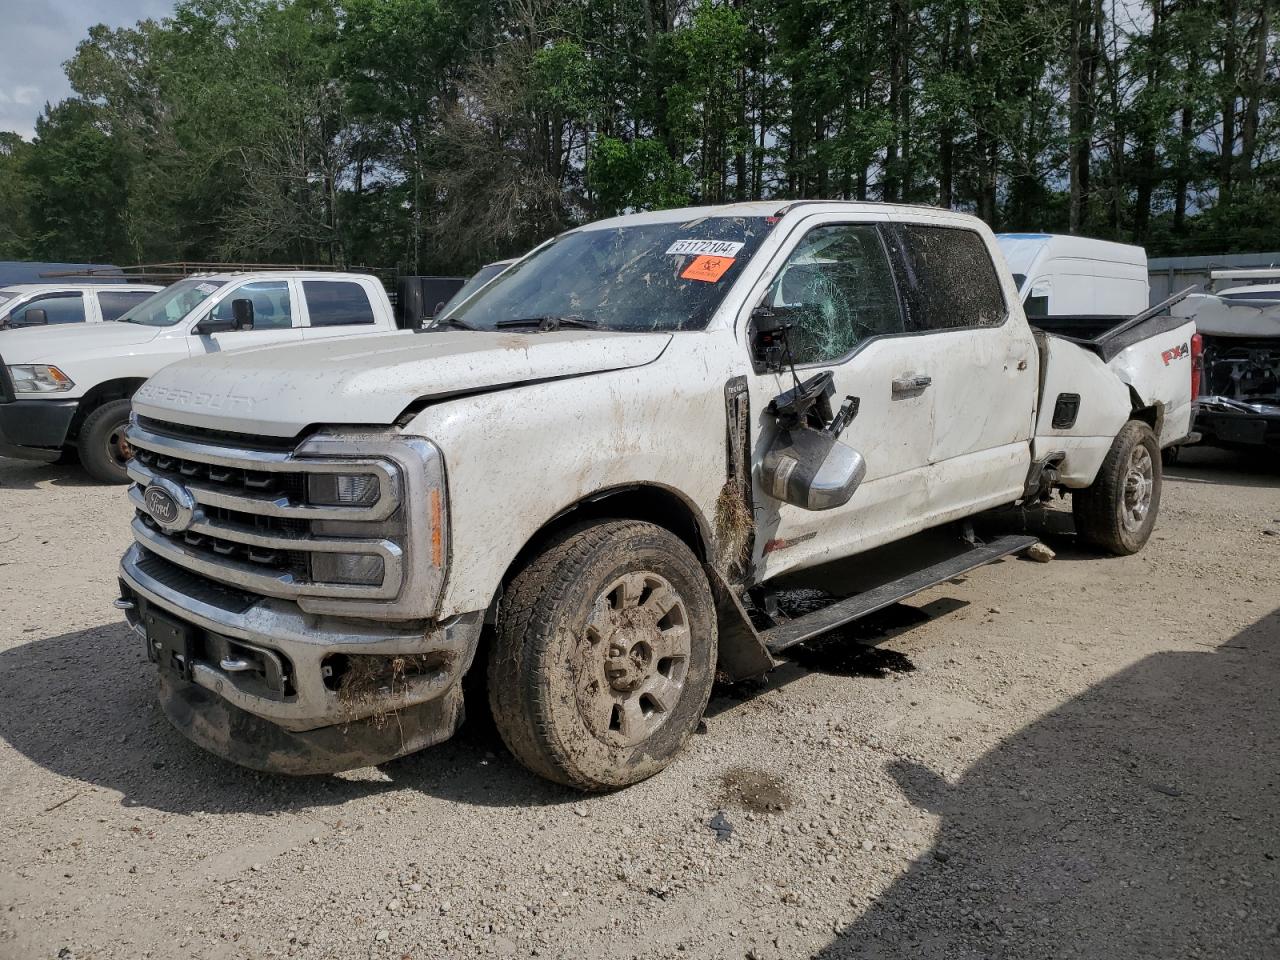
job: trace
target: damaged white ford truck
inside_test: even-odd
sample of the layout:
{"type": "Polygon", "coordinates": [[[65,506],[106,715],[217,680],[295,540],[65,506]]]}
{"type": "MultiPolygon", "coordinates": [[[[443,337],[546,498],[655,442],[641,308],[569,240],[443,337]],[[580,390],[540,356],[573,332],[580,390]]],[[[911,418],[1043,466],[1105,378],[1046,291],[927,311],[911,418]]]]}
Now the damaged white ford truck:
{"type": "Polygon", "coordinates": [[[716,677],[731,681],[766,673],[784,649],[1035,542],[1021,534],[965,543],[963,550],[789,620],[778,610],[774,589],[839,561],[994,508],[1070,492],[1081,538],[1118,555],[1140,550],[1157,520],[1161,447],[1185,438],[1192,417],[1190,323],[1145,313],[1083,342],[1032,331],[991,232],[975,218],[933,209],[836,202],[772,202],[648,213],[590,224],[547,242],[437,319],[430,331],[207,356],[163,369],[134,395],[130,439],[134,541],[120,564],[121,606],[159,672],[161,702],[170,720],[197,744],[245,766],[290,773],[337,771],[398,757],[449,737],[462,720],[464,674],[483,675],[496,725],[516,758],[543,777],[589,790],[623,787],[663,769],[697,725],[716,677]]]}

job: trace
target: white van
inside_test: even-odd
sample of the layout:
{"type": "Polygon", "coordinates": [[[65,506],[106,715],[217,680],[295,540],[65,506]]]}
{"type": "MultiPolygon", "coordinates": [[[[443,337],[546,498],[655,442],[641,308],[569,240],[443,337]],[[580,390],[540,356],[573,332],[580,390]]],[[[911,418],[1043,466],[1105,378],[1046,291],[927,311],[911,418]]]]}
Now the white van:
{"type": "Polygon", "coordinates": [[[1028,318],[1058,316],[1133,316],[1150,306],[1147,258],[1143,247],[1081,237],[1038,233],[997,234],[997,240],[1013,275],[1028,318]]]}

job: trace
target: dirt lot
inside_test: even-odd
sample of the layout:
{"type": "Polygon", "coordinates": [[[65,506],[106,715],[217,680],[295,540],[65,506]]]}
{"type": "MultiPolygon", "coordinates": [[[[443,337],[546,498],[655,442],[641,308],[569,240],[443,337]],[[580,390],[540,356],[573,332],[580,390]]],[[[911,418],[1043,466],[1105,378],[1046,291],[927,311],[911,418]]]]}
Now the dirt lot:
{"type": "Polygon", "coordinates": [[[1280,469],[1231,455],[1196,450],[1167,479],[1162,518],[1148,550],[1132,559],[1102,559],[1076,550],[1069,535],[1049,539],[1060,555],[1048,565],[1010,559],[922,595],[883,618],[880,649],[828,648],[809,653],[753,691],[718,691],[702,734],[664,775],[615,795],[584,798],[525,774],[483,730],[383,768],[303,782],[257,776],[204,755],[169,727],[152,703],[152,671],[110,602],[129,511],[120,489],[93,486],[71,469],[0,462],[0,958],[213,957],[926,957],[1280,957],[1280,469]]]}

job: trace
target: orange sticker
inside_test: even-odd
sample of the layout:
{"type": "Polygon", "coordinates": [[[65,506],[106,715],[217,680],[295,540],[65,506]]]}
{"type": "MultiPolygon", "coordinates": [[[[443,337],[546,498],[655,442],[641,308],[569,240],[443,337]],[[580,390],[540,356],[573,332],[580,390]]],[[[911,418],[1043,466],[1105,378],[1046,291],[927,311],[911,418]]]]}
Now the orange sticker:
{"type": "Polygon", "coordinates": [[[718,281],[735,262],[736,258],[710,255],[701,255],[694,258],[691,264],[680,274],[680,278],[710,282],[718,281]]]}

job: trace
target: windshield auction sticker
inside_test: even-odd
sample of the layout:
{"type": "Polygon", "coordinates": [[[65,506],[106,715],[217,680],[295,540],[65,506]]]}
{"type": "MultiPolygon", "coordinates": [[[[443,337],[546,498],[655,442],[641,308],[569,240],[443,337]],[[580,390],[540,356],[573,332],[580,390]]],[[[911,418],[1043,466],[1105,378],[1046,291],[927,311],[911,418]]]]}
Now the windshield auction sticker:
{"type": "Polygon", "coordinates": [[[706,282],[717,282],[735,262],[735,258],[731,257],[701,255],[696,257],[680,275],[681,278],[706,282]]]}
{"type": "Polygon", "coordinates": [[[666,255],[713,255],[732,258],[743,248],[744,243],[740,242],[709,240],[686,239],[674,242],[666,251],[666,255]]]}

